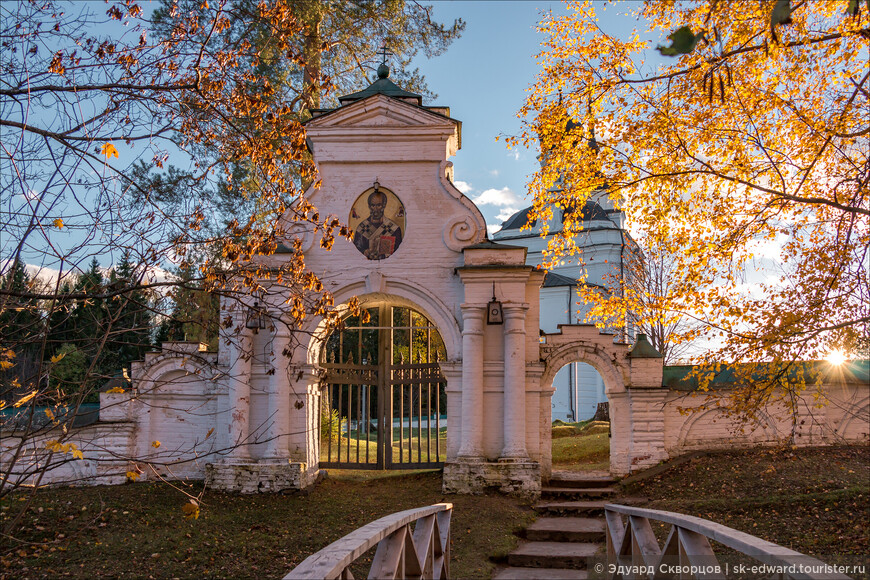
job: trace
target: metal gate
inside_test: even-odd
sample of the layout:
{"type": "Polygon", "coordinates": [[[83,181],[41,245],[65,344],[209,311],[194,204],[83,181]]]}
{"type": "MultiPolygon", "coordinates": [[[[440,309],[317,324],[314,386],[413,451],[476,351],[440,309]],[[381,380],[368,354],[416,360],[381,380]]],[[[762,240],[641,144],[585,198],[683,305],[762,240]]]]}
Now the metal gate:
{"type": "Polygon", "coordinates": [[[357,317],[350,317],[327,340],[323,365],[326,371],[320,426],[321,445],[320,466],[330,468],[367,469],[412,469],[435,468],[443,466],[446,444],[446,382],[437,363],[446,355],[443,342],[434,325],[420,313],[408,308],[384,306],[367,310],[369,320],[364,322],[357,317]]]}

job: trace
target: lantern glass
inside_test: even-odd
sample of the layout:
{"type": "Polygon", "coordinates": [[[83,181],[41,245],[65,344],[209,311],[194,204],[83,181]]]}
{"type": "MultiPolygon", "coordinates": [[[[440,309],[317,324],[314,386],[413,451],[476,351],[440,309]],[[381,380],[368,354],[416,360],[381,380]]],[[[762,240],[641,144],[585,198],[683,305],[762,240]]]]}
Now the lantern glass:
{"type": "Polygon", "coordinates": [[[492,325],[498,325],[503,324],[503,314],[501,302],[494,300],[487,305],[487,324],[492,325]]]}
{"type": "Polygon", "coordinates": [[[246,321],[246,328],[252,329],[256,332],[257,330],[266,328],[266,324],[265,315],[259,307],[258,302],[255,302],[252,308],[249,309],[246,321]]]}

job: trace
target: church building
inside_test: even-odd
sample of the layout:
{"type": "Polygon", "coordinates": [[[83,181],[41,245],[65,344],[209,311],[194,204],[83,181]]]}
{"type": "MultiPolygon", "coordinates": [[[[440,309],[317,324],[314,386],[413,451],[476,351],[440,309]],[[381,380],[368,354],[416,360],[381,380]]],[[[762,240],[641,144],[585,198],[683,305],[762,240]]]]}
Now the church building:
{"type": "MultiPolygon", "coordinates": [[[[583,265],[569,257],[548,269],[540,292],[541,330],[546,333],[556,333],[560,324],[585,324],[588,306],[579,301],[577,289],[583,268],[586,274],[584,285],[594,286],[602,292],[617,292],[620,275],[628,265],[631,256],[637,256],[636,245],[624,227],[624,214],[616,207],[604,191],[592,196],[580,210],[581,232],[574,237],[577,247],[582,249],[583,265]]],[[[587,363],[571,363],[559,370],[553,383],[552,419],[573,422],[593,418],[600,404],[607,402],[604,391],[604,381],[598,372],[587,363]]],[[[564,214],[577,212],[575,208],[553,208],[553,217],[545,224],[530,218],[531,206],[512,215],[492,237],[495,242],[527,247],[527,264],[542,267],[549,240],[561,232],[564,214]],[[542,237],[545,228],[548,233],[542,237]]]]}

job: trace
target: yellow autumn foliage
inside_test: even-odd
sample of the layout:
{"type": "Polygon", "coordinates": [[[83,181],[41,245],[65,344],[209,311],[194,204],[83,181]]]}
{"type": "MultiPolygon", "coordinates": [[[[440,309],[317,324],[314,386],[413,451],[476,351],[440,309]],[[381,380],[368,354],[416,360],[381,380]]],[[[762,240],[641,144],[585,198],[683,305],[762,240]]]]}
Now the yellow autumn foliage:
{"type": "MultiPolygon", "coordinates": [[[[607,7],[599,2],[568,2],[566,15],[550,15],[542,23],[541,71],[519,115],[526,120],[523,133],[509,140],[510,146],[539,144],[547,162],[531,181],[535,217],[547,218],[553,206],[582,205],[593,193],[605,189],[625,214],[634,238],[675,261],[666,294],[628,286],[615,294],[586,293],[599,320],[625,321],[630,313],[656,322],[683,314],[703,323],[677,339],[711,345],[699,362],[743,363],[746,381],[763,370],[777,380],[752,380],[754,391],[737,393],[727,404],[730,410],[747,415],[775,400],[794,405],[794,395],[815,382],[794,361],[820,359],[835,349],[866,358],[870,331],[870,288],[867,271],[870,242],[870,146],[870,53],[870,7],[845,1],[779,3],[780,10],[790,9],[790,21],[775,13],[772,0],[717,1],[624,3],[626,26],[646,23],[650,29],[617,36],[601,29],[600,12],[607,7]],[[654,51],[656,41],[667,38],[662,52],[677,53],[667,58],[654,51]],[[597,147],[587,146],[594,131],[597,147]]],[[[578,252],[572,241],[582,224],[569,223],[549,248],[551,260],[578,252]]]]}

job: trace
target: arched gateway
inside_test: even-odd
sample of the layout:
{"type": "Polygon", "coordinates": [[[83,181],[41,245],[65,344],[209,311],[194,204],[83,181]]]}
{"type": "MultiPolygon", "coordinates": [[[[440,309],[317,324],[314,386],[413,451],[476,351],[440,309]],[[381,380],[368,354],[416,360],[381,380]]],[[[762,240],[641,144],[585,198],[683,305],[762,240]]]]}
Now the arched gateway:
{"type": "Polygon", "coordinates": [[[638,335],[635,346],[614,342],[612,335],[602,334],[592,325],[559,325],[559,332],[545,335],[540,350],[545,369],[541,379],[542,385],[550,385],[559,369],[568,363],[581,362],[591,365],[602,377],[608,402],[611,428],[610,457],[610,471],[616,475],[626,475],[637,469],[656,464],[667,457],[663,438],[664,428],[663,418],[664,392],[661,388],[663,364],[663,358],[649,343],[644,335],[638,335]]]}
{"type": "MultiPolygon", "coordinates": [[[[448,108],[423,106],[421,97],[395,86],[382,66],[378,79],[364,91],[340,98],[339,108],[316,111],[306,126],[308,142],[318,168],[321,186],[306,196],[322,215],[334,215],[349,225],[353,240],[339,239],[328,252],[315,243],[315,233],[287,219],[284,230],[290,232],[284,245],[301,244],[307,267],[316,272],[340,308],[357,298],[370,321],[351,319],[330,335],[318,320],[284,337],[281,328],[246,337],[242,316],[253,305],[223,304],[240,318],[225,341],[227,407],[231,421],[224,443],[229,454],[209,466],[212,485],[234,489],[269,489],[308,486],[322,466],[365,468],[444,466],[444,488],[451,491],[475,491],[494,487],[513,492],[535,493],[541,485],[541,465],[549,463],[549,388],[540,388],[538,291],[545,273],[526,265],[526,249],[487,242],[485,221],[478,208],[453,185],[450,158],[459,148],[461,124],[450,117],[448,108]],[[272,368],[254,366],[231,347],[234,341],[273,353],[272,368]],[[234,446],[253,439],[264,444],[234,446]],[[281,372],[293,360],[294,373],[281,372]],[[256,393],[257,385],[265,385],[266,395],[256,393]]],[[[273,289],[274,298],[257,305],[273,317],[281,316],[285,300],[273,289]]],[[[264,267],[277,267],[289,254],[279,252],[262,260],[264,267]]]]}
{"type": "MultiPolygon", "coordinates": [[[[276,328],[272,337],[240,337],[244,345],[270,342],[271,353],[291,351],[294,373],[280,372],[289,363],[275,355],[272,375],[265,376],[235,351],[228,354],[227,407],[232,421],[224,444],[230,453],[209,467],[213,485],[234,489],[268,489],[309,485],[321,467],[386,468],[444,466],[444,489],[458,493],[496,488],[511,493],[535,494],[550,474],[552,377],[562,364],[579,360],[596,367],[604,378],[614,420],[613,470],[620,474],[663,457],[661,445],[630,435],[629,427],[642,419],[629,414],[629,399],[643,399],[641,391],[629,393],[626,387],[661,386],[661,359],[645,358],[589,327],[561,327],[562,333],[540,341],[539,294],[545,272],[526,264],[526,248],[487,241],[485,220],[475,205],[454,186],[449,158],[459,149],[461,125],[442,107],[423,107],[421,97],[394,86],[382,66],[379,79],[364,91],[340,98],[341,107],[317,112],[305,127],[322,185],[307,196],[321,214],[346,219],[354,239],[338,241],[329,252],[316,245],[314,233],[287,219],[288,244],[301,243],[307,266],[318,274],[340,307],[357,298],[370,320],[346,319],[343,327],[328,335],[324,323],[316,321],[286,337],[276,328]],[[255,400],[250,386],[267,383],[267,395],[255,400]],[[234,446],[259,436],[265,444],[234,446]]],[[[265,305],[273,317],[280,316],[286,300],[274,290],[275,303],[265,305]]],[[[288,256],[279,252],[263,260],[273,268],[288,256]]]]}

